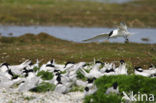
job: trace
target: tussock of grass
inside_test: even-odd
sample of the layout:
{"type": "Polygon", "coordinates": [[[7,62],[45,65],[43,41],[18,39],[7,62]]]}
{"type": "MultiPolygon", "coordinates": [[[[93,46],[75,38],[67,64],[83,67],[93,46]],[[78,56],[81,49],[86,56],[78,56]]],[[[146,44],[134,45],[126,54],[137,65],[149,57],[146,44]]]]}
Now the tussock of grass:
{"type": "Polygon", "coordinates": [[[30,90],[30,91],[35,92],[42,92],[53,91],[55,89],[55,85],[54,84],[46,83],[48,82],[43,82],[41,83],[36,87],[30,90]]]}
{"type": "Polygon", "coordinates": [[[44,80],[51,80],[53,77],[53,73],[46,71],[41,71],[39,72],[38,72],[37,76],[39,76],[44,80]]]}
{"type": "Polygon", "coordinates": [[[96,93],[92,95],[86,97],[85,99],[85,103],[89,103],[91,101],[95,101],[92,103],[96,102],[97,103],[121,103],[121,99],[122,95],[106,95],[105,93],[107,89],[107,88],[111,87],[114,82],[117,82],[119,86],[119,90],[121,94],[123,90],[124,91],[127,93],[131,92],[132,91],[135,93],[133,94],[138,94],[138,92],[143,93],[141,94],[145,93],[148,94],[152,94],[156,95],[156,84],[155,86],[156,82],[156,79],[154,78],[149,78],[141,76],[131,75],[128,76],[124,75],[120,75],[118,76],[105,76],[100,78],[95,81],[95,83],[98,89],[96,93]]]}

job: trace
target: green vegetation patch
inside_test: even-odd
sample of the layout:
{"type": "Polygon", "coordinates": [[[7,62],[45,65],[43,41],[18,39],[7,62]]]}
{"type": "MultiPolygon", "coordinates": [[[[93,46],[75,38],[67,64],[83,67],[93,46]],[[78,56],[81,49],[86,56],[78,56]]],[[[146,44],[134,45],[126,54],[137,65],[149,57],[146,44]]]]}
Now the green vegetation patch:
{"type": "Polygon", "coordinates": [[[43,82],[41,83],[36,87],[30,90],[32,92],[42,92],[53,91],[54,90],[56,86],[53,84],[51,84],[47,82],[43,82]]]}
{"type": "Polygon", "coordinates": [[[44,80],[51,80],[53,77],[53,73],[46,71],[41,71],[39,72],[38,72],[37,76],[39,76],[44,80]]]}
{"type": "Polygon", "coordinates": [[[36,72],[40,70],[40,68],[36,67],[35,67],[32,69],[36,72]]]}
{"type": "Polygon", "coordinates": [[[128,76],[124,75],[120,75],[118,76],[105,76],[100,78],[95,81],[95,83],[98,89],[96,93],[92,95],[88,96],[86,96],[84,101],[85,103],[89,103],[89,102],[93,101],[93,103],[121,103],[122,93],[122,91],[126,92],[127,94],[131,92],[132,90],[134,94],[138,94],[138,93],[142,94],[146,93],[144,94],[151,94],[156,95],[156,84],[155,86],[156,82],[156,79],[154,78],[149,78],[141,76],[131,75],[128,76]],[[119,95],[112,94],[110,95],[106,95],[105,93],[107,89],[107,88],[111,87],[114,82],[117,82],[119,86],[119,90],[121,94],[119,95]]]}

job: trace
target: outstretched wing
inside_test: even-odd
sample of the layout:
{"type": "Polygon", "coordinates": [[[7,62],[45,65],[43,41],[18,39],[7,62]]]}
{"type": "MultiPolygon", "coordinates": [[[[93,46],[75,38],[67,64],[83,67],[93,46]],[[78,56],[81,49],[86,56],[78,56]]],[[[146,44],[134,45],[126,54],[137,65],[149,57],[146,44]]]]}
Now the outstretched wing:
{"type": "Polygon", "coordinates": [[[129,31],[127,30],[127,26],[123,21],[122,23],[121,21],[120,26],[118,26],[119,30],[124,31],[129,31]]]}
{"type": "Polygon", "coordinates": [[[103,33],[103,34],[98,35],[92,38],[84,40],[82,40],[86,42],[91,41],[95,41],[108,38],[109,36],[109,34],[107,34],[103,33]]]}

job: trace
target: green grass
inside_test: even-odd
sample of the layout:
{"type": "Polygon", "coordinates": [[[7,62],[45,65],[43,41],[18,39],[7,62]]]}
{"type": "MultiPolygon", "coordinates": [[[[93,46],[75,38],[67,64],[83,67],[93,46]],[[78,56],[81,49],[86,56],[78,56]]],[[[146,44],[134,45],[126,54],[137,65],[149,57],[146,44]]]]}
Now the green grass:
{"type": "Polygon", "coordinates": [[[39,72],[38,72],[37,76],[39,76],[44,80],[51,80],[53,77],[53,73],[46,71],[41,71],[39,72]]]}
{"type": "Polygon", "coordinates": [[[156,17],[156,1],[154,0],[137,0],[129,3],[121,4],[110,4],[94,2],[85,1],[67,0],[0,0],[0,23],[2,24],[6,24],[13,25],[11,24],[22,25],[59,25],[80,26],[100,26],[111,27],[117,24],[122,21],[126,21],[127,25],[133,27],[156,27],[156,23],[154,22],[156,17]]]}
{"type": "Polygon", "coordinates": [[[40,68],[36,67],[35,67],[32,69],[36,72],[40,70],[40,68]]]}
{"type": "Polygon", "coordinates": [[[95,83],[98,89],[96,93],[92,95],[88,96],[85,97],[84,103],[90,103],[90,101],[94,101],[91,103],[121,103],[122,94],[118,95],[113,94],[111,95],[106,95],[105,93],[107,89],[107,88],[111,87],[114,82],[117,82],[119,86],[119,89],[120,93],[122,93],[122,91],[126,91],[124,92],[129,93],[132,91],[135,93],[133,94],[139,94],[137,93],[143,94],[145,93],[149,95],[150,94],[156,95],[156,89],[155,89],[156,87],[155,82],[156,84],[156,80],[155,78],[151,78],[139,76],[132,75],[128,76],[124,75],[121,75],[117,76],[105,76],[100,78],[95,81],[95,83]]]}
{"type": "Polygon", "coordinates": [[[10,64],[18,64],[22,62],[27,59],[31,59],[32,61],[36,61],[36,59],[42,60],[42,63],[45,63],[50,60],[55,59],[57,63],[64,63],[68,61],[78,62],[83,61],[84,61],[88,62],[93,61],[94,58],[105,62],[118,61],[122,59],[126,61],[129,67],[131,73],[134,66],[142,66],[146,68],[152,64],[156,65],[156,58],[155,60],[156,54],[156,44],[144,44],[130,43],[126,44],[120,43],[76,43],[63,40],[50,36],[49,35],[44,33],[37,34],[39,35],[28,34],[18,37],[1,37],[0,40],[0,62],[7,62],[10,64]]]}
{"type": "Polygon", "coordinates": [[[55,89],[55,85],[45,82],[40,83],[37,87],[36,87],[30,90],[32,92],[40,92],[38,93],[42,92],[53,91],[55,89]]]}

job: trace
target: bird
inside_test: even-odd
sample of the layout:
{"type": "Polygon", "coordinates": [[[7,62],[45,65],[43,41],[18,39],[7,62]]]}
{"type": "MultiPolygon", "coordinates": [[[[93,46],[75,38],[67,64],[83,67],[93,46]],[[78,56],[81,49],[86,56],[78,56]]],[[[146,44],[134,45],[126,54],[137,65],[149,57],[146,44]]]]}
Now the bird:
{"type": "Polygon", "coordinates": [[[100,69],[101,70],[99,71],[105,75],[109,76],[110,75],[115,75],[116,74],[115,71],[115,64],[113,63],[104,63],[104,66],[100,69]]]}
{"type": "Polygon", "coordinates": [[[153,69],[143,70],[142,67],[135,67],[135,72],[134,70],[135,75],[141,75],[147,77],[151,77],[156,74],[156,70],[153,69]]]}
{"type": "Polygon", "coordinates": [[[38,84],[42,82],[41,78],[36,76],[35,73],[31,72],[29,72],[27,77],[25,78],[24,79],[22,83],[18,86],[17,90],[20,92],[24,92],[36,87],[38,84]]]}
{"type": "Polygon", "coordinates": [[[91,83],[87,84],[87,85],[84,89],[84,94],[85,96],[93,94],[97,91],[97,89],[96,85],[93,84],[95,83],[91,83]]]}
{"type": "Polygon", "coordinates": [[[19,76],[15,75],[9,67],[9,64],[7,63],[3,63],[0,67],[0,71],[2,72],[4,76],[11,80],[12,79],[17,79],[18,77],[19,76]]]}
{"type": "Polygon", "coordinates": [[[71,89],[72,83],[68,82],[70,83],[63,84],[61,83],[57,84],[54,91],[60,93],[64,94],[68,93],[71,89]]]}
{"type": "Polygon", "coordinates": [[[27,60],[22,63],[18,65],[8,65],[9,69],[11,69],[11,71],[15,74],[20,75],[21,74],[23,69],[27,67],[28,67],[31,62],[31,60],[27,60]]]}
{"type": "Polygon", "coordinates": [[[39,63],[41,62],[37,59],[35,64],[34,64],[31,62],[27,67],[27,69],[31,69],[29,70],[36,68],[34,67],[39,68],[39,63]]]}
{"type": "Polygon", "coordinates": [[[99,71],[100,65],[101,67],[102,62],[96,62],[93,66],[89,73],[88,73],[82,68],[80,68],[80,71],[85,77],[90,78],[94,78],[92,77],[98,78],[104,75],[104,74],[99,71]]]}
{"type": "Polygon", "coordinates": [[[111,94],[112,93],[119,94],[119,92],[118,83],[116,82],[114,82],[112,86],[113,87],[108,88],[105,93],[106,94],[111,94]]]}
{"type": "Polygon", "coordinates": [[[127,75],[128,74],[127,71],[126,64],[124,60],[120,60],[120,63],[119,67],[115,69],[116,74],[119,75],[127,75]]]}
{"type": "Polygon", "coordinates": [[[90,42],[99,40],[104,39],[108,39],[112,38],[123,37],[125,39],[125,43],[128,43],[129,41],[128,37],[134,34],[135,33],[130,33],[127,28],[127,25],[123,22],[121,22],[120,25],[121,26],[119,26],[115,29],[111,31],[109,32],[111,33],[106,34],[108,33],[103,33],[94,37],[93,37],[89,39],[83,40],[85,42],[90,42]]]}
{"type": "Polygon", "coordinates": [[[44,64],[40,67],[40,71],[46,71],[53,72],[55,70],[55,66],[52,64],[44,64]]]}

